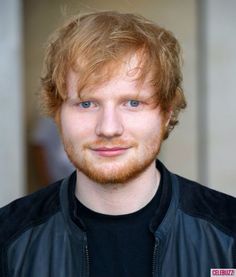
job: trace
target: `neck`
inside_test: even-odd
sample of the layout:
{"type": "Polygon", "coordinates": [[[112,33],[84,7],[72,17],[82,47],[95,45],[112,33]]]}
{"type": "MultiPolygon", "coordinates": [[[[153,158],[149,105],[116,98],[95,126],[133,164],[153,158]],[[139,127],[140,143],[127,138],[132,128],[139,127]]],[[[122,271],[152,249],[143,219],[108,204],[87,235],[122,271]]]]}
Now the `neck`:
{"type": "Polygon", "coordinates": [[[77,170],[77,181],[75,194],[81,203],[90,209],[103,214],[116,215],[127,214],[132,213],[140,209],[146,205],[154,196],[158,188],[160,180],[160,174],[155,167],[155,162],[153,162],[144,172],[135,179],[123,184],[112,184],[102,185],[94,182],[81,172],[77,170]]]}

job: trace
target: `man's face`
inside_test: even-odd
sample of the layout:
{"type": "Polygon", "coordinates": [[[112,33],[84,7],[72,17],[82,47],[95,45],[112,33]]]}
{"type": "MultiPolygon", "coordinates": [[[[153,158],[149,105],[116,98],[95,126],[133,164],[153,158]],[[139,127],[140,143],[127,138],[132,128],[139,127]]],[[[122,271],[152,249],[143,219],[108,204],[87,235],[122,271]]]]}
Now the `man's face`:
{"type": "Polygon", "coordinates": [[[60,127],[65,148],[70,159],[78,170],[78,174],[84,174],[92,180],[99,183],[104,184],[125,183],[132,179],[137,177],[153,164],[159,151],[163,136],[165,123],[159,107],[154,104],[151,97],[154,93],[153,88],[147,80],[139,87],[135,79],[137,72],[136,68],[138,63],[137,56],[133,56],[121,68],[117,74],[108,81],[100,85],[94,86],[83,91],[83,100],[80,100],[77,95],[77,86],[78,76],[74,71],[70,71],[68,75],[67,84],[68,100],[62,104],[60,115],[60,127]]]}

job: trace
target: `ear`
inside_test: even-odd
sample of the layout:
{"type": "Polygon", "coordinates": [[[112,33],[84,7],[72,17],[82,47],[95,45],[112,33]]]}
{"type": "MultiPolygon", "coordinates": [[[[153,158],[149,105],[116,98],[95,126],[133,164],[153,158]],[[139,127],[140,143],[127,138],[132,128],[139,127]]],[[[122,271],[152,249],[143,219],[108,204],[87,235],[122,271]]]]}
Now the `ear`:
{"type": "Polygon", "coordinates": [[[61,108],[60,108],[55,112],[54,118],[53,118],[55,123],[59,129],[60,127],[60,116],[61,108]]]}
{"type": "Polygon", "coordinates": [[[167,113],[165,125],[165,127],[168,127],[169,124],[172,116],[173,115],[173,111],[171,108],[167,113]]]}

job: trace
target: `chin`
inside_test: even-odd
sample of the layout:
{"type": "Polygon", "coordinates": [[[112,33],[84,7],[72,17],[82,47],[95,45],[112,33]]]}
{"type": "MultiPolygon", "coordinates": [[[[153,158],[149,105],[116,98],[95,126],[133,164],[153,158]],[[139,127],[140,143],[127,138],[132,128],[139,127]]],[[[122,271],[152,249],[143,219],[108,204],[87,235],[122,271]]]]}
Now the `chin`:
{"type": "Polygon", "coordinates": [[[75,164],[76,168],[94,182],[106,185],[107,184],[123,184],[131,181],[139,176],[151,165],[154,160],[155,160],[156,156],[154,158],[147,160],[143,161],[138,161],[135,159],[129,159],[129,161],[111,162],[108,164],[103,162],[99,164],[99,165],[88,161],[79,164],[75,164]]]}

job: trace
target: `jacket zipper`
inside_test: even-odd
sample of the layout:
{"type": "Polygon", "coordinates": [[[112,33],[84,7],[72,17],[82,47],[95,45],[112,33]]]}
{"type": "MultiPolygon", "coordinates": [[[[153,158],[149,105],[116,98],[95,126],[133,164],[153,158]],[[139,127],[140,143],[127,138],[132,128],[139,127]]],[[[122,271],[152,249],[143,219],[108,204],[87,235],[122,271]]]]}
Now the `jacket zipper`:
{"type": "Polygon", "coordinates": [[[160,275],[159,274],[159,267],[157,261],[158,251],[159,241],[156,237],[155,240],[155,242],[153,254],[152,267],[152,276],[155,277],[155,272],[157,272],[157,275],[156,276],[160,275]]]}
{"type": "Polygon", "coordinates": [[[85,256],[86,260],[85,271],[86,269],[85,276],[88,277],[89,277],[90,273],[89,275],[90,267],[90,261],[89,254],[88,250],[87,237],[85,237],[85,256]]]}

